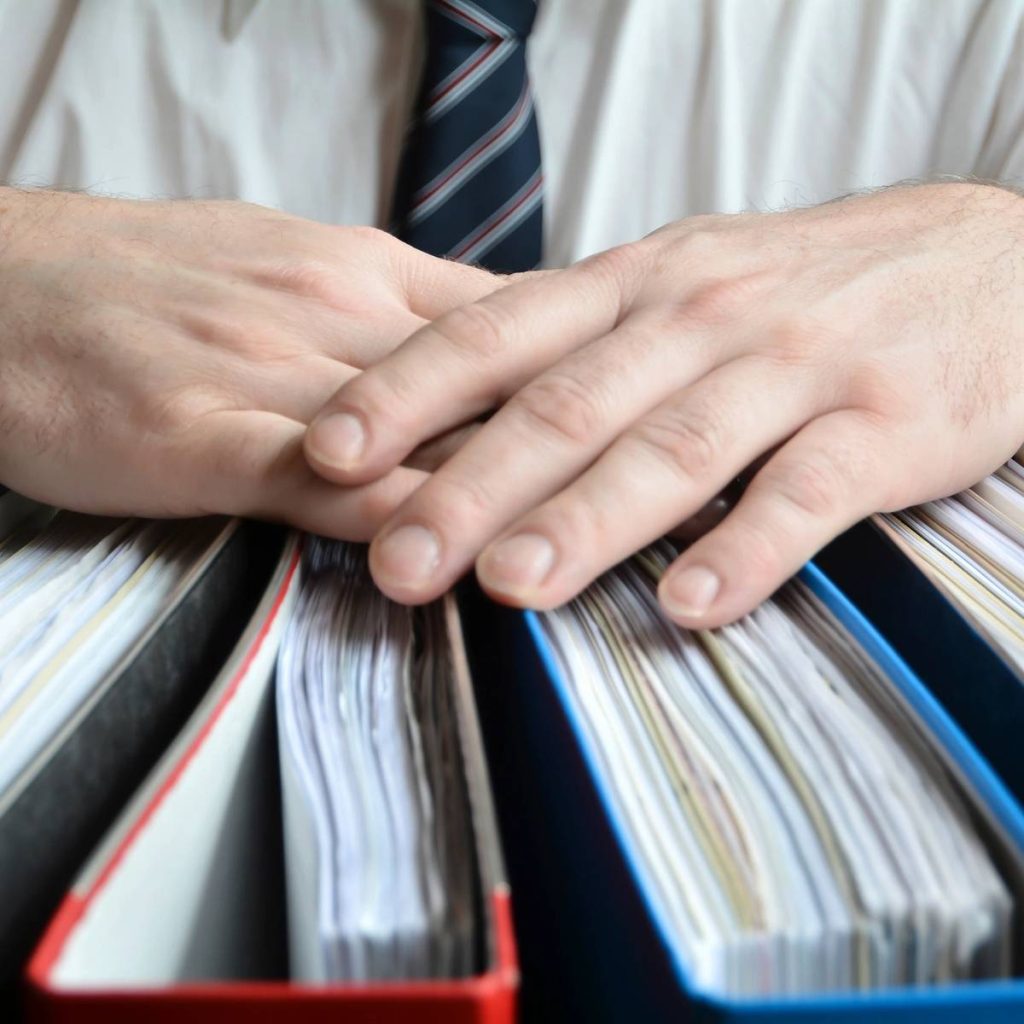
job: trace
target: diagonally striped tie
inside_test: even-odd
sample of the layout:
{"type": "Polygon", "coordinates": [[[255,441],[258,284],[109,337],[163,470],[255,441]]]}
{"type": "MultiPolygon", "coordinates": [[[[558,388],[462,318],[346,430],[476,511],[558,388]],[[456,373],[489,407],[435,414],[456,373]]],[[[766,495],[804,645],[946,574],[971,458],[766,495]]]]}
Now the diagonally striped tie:
{"type": "Polygon", "coordinates": [[[423,251],[505,273],[533,269],[542,257],[542,182],[539,137],[525,61],[525,43],[536,14],[536,0],[426,0],[427,54],[416,119],[407,141],[394,207],[395,234],[423,251]]]}

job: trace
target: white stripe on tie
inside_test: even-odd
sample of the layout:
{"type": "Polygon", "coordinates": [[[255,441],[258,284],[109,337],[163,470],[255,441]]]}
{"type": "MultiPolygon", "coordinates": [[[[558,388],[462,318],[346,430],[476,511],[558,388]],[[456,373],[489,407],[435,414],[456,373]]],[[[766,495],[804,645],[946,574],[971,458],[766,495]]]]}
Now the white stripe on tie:
{"type": "Polygon", "coordinates": [[[420,222],[436,210],[457,190],[484,167],[513,144],[526,128],[533,110],[533,104],[528,84],[524,82],[524,87],[515,105],[489,133],[469,146],[439,174],[415,194],[408,218],[408,224],[412,226],[420,222]]]}

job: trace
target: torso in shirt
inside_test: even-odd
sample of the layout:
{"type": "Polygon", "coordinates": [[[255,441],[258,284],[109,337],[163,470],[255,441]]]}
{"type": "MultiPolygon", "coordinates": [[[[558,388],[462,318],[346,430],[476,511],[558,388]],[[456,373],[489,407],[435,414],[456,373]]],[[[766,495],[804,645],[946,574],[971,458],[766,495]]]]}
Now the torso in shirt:
{"type": "MultiPolygon", "coordinates": [[[[1004,181],[1024,179],[1024,0],[543,0],[527,54],[539,113],[546,182],[546,263],[555,266],[641,235],[681,216],[817,202],[854,189],[936,174],[971,174],[1004,181]]],[[[129,196],[232,196],[335,223],[382,223],[422,58],[420,0],[76,0],[0,0],[0,63],[7,83],[0,95],[0,180],[81,188],[129,196]]]]}

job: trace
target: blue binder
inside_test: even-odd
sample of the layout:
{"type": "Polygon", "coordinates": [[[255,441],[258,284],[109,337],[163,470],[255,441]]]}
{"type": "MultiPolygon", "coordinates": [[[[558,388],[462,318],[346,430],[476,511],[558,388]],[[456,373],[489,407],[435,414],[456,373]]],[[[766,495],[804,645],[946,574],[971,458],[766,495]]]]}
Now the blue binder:
{"type": "MultiPolygon", "coordinates": [[[[1024,1022],[1024,979],[890,990],[885,993],[742,999],[700,990],[667,944],[661,921],[631,860],[629,840],[602,785],[596,762],[534,613],[505,612],[497,626],[503,645],[490,655],[504,678],[478,681],[491,690],[489,714],[500,737],[496,773],[513,885],[519,872],[531,882],[517,889],[530,897],[516,908],[524,972],[524,1019],[608,1021],[785,1022],[1024,1022]]],[[[1024,810],[1017,799],[1024,774],[1024,708],[1010,725],[997,709],[976,707],[981,701],[960,699],[955,681],[993,669],[992,652],[955,612],[940,624],[913,625],[913,608],[904,612],[898,652],[820,569],[811,564],[801,577],[883,668],[941,744],[952,767],[986,810],[987,825],[1002,853],[996,857],[1021,907],[1024,854],[1024,810]],[[913,643],[931,643],[941,631],[944,659],[915,649],[913,643]],[[967,729],[949,711],[971,711],[967,729]],[[913,671],[911,663],[930,669],[926,683],[913,671]],[[971,667],[979,643],[986,658],[971,667]],[[1016,731],[1016,752],[1006,741],[1016,731]],[[1009,782],[993,768],[1010,771],[1009,782]]],[[[884,628],[893,623],[872,604],[868,610],[884,628]]],[[[900,594],[889,593],[889,607],[901,608],[900,594]]],[[[999,661],[1000,687],[1009,682],[999,661]]]]}

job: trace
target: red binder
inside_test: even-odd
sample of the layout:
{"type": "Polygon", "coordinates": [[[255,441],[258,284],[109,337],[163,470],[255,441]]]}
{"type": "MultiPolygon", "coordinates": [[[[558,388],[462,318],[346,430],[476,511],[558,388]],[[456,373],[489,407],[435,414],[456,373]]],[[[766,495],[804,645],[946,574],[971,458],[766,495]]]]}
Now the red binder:
{"type": "Polygon", "coordinates": [[[310,986],[265,978],[280,974],[283,926],[272,688],[274,660],[283,627],[294,601],[299,575],[298,543],[290,542],[270,586],[226,667],[190,721],[75,882],[39,943],[27,969],[27,1020],[55,1024],[110,1024],[218,1021],[388,1022],[504,1024],[515,1019],[518,972],[508,887],[505,881],[480,736],[454,601],[447,607],[455,657],[461,738],[476,835],[485,939],[480,974],[462,979],[396,984],[310,986]]]}

